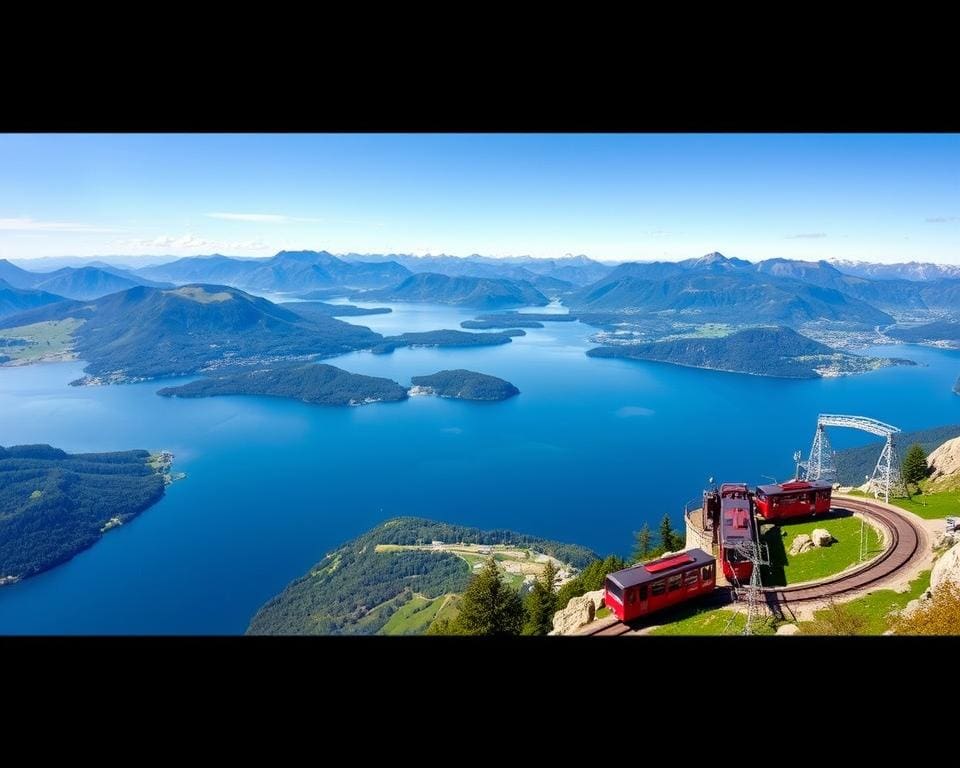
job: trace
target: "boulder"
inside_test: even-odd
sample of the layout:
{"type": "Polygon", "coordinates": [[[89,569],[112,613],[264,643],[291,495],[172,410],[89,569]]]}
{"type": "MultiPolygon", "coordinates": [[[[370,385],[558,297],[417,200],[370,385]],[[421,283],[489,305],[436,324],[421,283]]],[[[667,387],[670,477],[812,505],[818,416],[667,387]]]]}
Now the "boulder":
{"type": "Polygon", "coordinates": [[[594,620],[595,614],[595,607],[592,598],[585,595],[571,598],[566,607],[556,612],[553,618],[553,634],[563,635],[570,634],[578,628],[594,620]]]}
{"type": "Polygon", "coordinates": [[[960,473],[960,437],[945,442],[927,456],[927,463],[930,473],[931,480],[936,480],[941,477],[955,475],[960,473]]]}
{"type": "Polygon", "coordinates": [[[789,554],[796,555],[807,551],[815,546],[810,536],[806,534],[799,534],[794,540],[789,551],[789,554]]]}
{"type": "Polygon", "coordinates": [[[833,536],[826,529],[818,528],[813,530],[810,537],[815,547],[825,547],[830,545],[834,540],[833,536]]]}
{"type": "Polygon", "coordinates": [[[931,588],[935,589],[943,582],[948,581],[960,586],[960,544],[955,544],[940,557],[934,564],[931,575],[931,588]]]}
{"type": "Polygon", "coordinates": [[[603,589],[585,593],[583,597],[590,598],[594,606],[595,612],[604,606],[604,599],[605,591],[603,589]]]}
{"type": "Polygon", "coordinates": [[[795,635],[799,633],[800,631],[799,627],[795,624],[785,624],[778,627],[775,634],[783,636],[795,635]]]}

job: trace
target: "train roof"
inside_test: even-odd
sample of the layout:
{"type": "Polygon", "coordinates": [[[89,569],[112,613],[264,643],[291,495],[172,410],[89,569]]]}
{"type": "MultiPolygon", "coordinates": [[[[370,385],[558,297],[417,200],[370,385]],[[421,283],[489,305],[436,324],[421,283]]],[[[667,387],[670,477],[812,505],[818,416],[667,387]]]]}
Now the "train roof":
{"type": "Polygon", "coordinates": [[[746,483],[724,483],[720,485],[720,493],[722,495],[728,492],[742,492],[746,493],[750,492],[746,483]]]}
{"type": "Polygon", "coordinates": [[[736,539],[752,539],[750,501],[745,499],[722,499],[721,504],[720,524],[721,528],[721,538],[723,542],[731,542],[736,539]]]}
{"type": "Polygon", "coordinates": [[[623,589],[651,582],[664,576],[692,569],[715,562],[715,558],[697,547],[680,553],[670,555],[648,563],[635,565],[607,575],[607,578],[623,589]]]}
{"type": "Polygon", "coordinates": [[[786,483],[762,485],[757,486],[757,492],[767,495],[777,495],[797,492],[807,490],[821,490],[832,489],[832,484],[824,481],[791,481],[786,483]]]}

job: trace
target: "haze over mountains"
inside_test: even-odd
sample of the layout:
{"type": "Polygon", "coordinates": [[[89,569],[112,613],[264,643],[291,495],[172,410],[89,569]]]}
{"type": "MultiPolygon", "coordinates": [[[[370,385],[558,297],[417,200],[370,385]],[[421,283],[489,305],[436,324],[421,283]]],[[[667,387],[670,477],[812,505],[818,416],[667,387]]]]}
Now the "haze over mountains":
{"type": "MultiPolygon", "coordinates": [[[[382,351],[413,343],[468,344],[497,341],[449,330],[431,331],[422,338],[383,337],[363,327],[333,319],[329,305],[280,306],[250,293],[351,297],[356,300],[435,303],[486,310],[546,305],[556,298],[586,323],[609,329],[646,323],[658,331],[644,340],[668,339],[674,331],[661,332],[664,325],[726,324],[732,328],[783,325],[816,335],[812,329],[865,332],[886,329],[897,339],[956,344],[956,326],[942,321],[960,321],[960,281],[946,268],[929,271],[926,265],[873,265],[904,267],[913,277],[870,278],[849,274],[831,263],[772,259],[755,263],[714,253],[678,262],[631,262],[612,267],[580,256],[552,259],[382,255],[337,257],[325,251],[283,251],[270,258],[188,257],[135,270],[123,270],[109,265],[66,267],[47,273],[32,272],[0,259],[0,328],[71,318],[78,321],[74,351],[89,363],[88,374],[119,380],[196,372],[210,365],[238,364],[240,360],[332,355],[361,348],[382,351]],[[903,320],[929,323],[921,333],[904,332],[903,320]]],[[[877,270],[877,274],[900,275],[905,271],[877,270]]]]}

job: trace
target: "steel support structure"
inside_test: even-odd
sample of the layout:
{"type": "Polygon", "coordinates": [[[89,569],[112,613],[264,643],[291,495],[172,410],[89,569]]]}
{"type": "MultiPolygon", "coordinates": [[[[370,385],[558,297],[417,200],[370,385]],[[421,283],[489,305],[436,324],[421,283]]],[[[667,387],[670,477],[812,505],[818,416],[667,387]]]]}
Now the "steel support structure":
{"type": "Polygon", "coordinates": [[[871,418],[850,415],[830,414],[819,414],[816,430],[808,461],[805,466],[807,479],[835,482],[837,478],[834,452],[827,436],[826,427],[853,428],[886,438],[885,443],[868,486],[873,492],[876,499],[882,497],[888,503],[891,494],[905,493],[905,487],[902,480],[900,461],[897,452],[894,436],[902,431],[898,428],[871,418]]]}

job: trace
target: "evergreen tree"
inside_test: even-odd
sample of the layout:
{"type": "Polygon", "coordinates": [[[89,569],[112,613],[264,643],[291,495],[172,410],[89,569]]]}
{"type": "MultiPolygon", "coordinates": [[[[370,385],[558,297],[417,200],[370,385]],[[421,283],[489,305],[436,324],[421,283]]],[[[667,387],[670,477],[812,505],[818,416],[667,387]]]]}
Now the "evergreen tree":
{"type": "Polygon", "coordinates": [[[902,472],[904,481],[908,483],[912,483],[916,484],[926,477],[928,470],[926,461],[927,457],[925,452],[920,444],[915,443],[909,447],[902,464],[902,472]]]}
{"type": "Polygon", "coordinates": [[[632,556],[633,562],[641,562],[649,558],[652,546],[652,535],[648,523],[644,522],[643,526],[635,535],[635,548],[632,556]]]}
{"type": "Polygon", "coordinates": [[[464,594],[459,606],[459,614],[454,622],[456,633],[475,635],[516,635],[520,633],[524,620],[524,607],[519,594],[502,580],[496,566],[494,558],[490,557],[481,570],[471,581],[464,594]]]}
{"type": "Polygon", "coordinates": [[[542,577],[535,582],[525,601],[526,614],[527,618],[523,630],[523,635],[547,635],[552,629],[552,618],[557,608],[556,601],[557,597],[554,588],[554,581],[556,574],[556,569],[552,561],[548,561],[542,577]]]}
{"type": "Polygon", "coordinates": [[[665,514],[661,521],[659,529],[660,543],[660,549],[661,553],[669,551],[674,551],[678,548],[677,545],[678,534],[673,530],[669,514],[665,514]]]}

